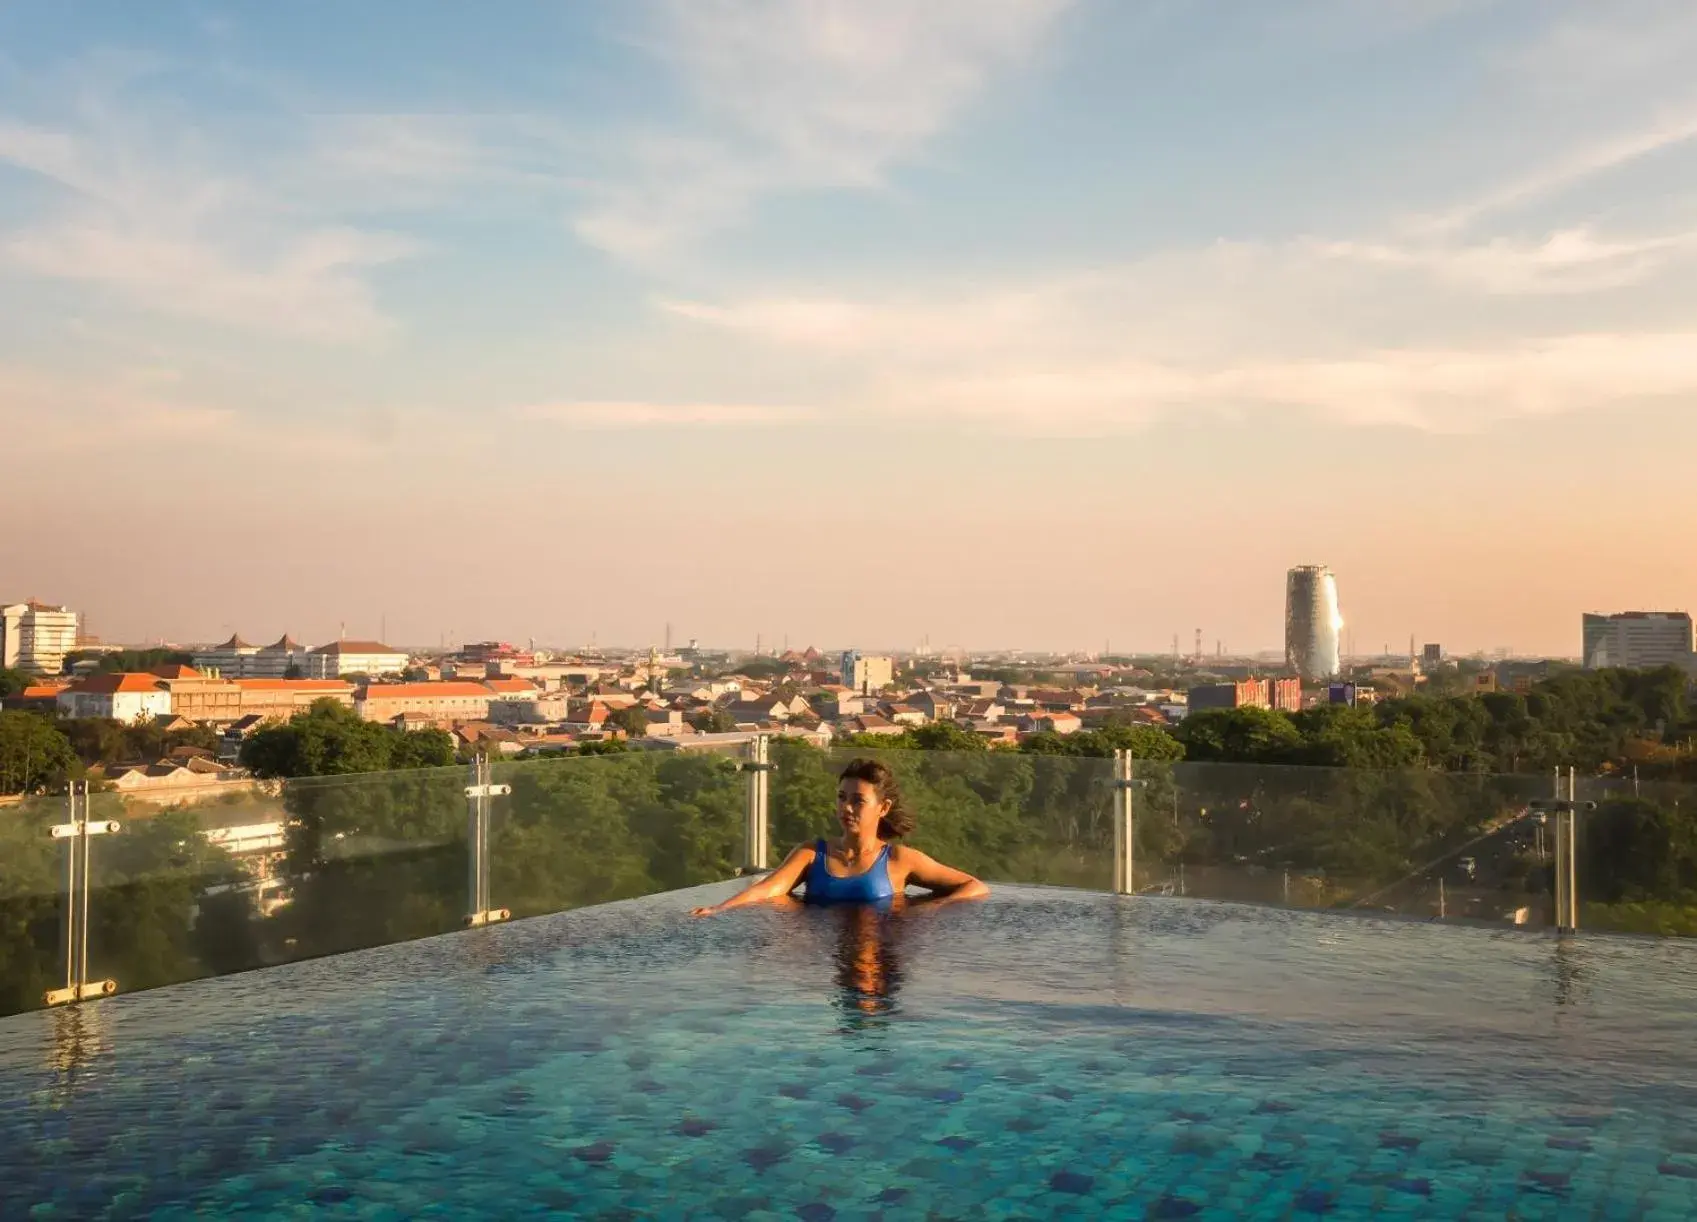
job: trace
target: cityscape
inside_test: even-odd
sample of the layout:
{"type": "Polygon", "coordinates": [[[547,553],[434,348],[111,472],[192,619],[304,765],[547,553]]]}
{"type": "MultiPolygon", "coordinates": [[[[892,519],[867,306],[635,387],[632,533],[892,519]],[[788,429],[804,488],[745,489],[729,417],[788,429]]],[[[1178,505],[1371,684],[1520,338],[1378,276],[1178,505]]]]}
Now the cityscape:
{"type": "Polygon", "coordinates": [[[0,1098],[0,1220],[584,1219],[588,1222],[1367,1222],[1665,1222],[1697,1215],[1697,555],[1679,545],[1697,498],[1697,5],[1687,0],[636,0],[233,4],[20,0],[0,5],[0,633],[0,1098]]]}

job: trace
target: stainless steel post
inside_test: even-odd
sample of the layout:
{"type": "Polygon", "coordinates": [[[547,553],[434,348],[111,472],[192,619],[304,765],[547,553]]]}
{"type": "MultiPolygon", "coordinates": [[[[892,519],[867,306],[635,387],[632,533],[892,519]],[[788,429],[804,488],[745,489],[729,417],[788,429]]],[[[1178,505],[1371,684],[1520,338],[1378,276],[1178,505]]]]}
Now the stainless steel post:
{"type": "Polygon", "coordinates": [[[490,900],[490,867],[488,853],[489,824],[492,798],[511,793],[511,786],[494,784],[492,780],[492,762],[487,754],[477,754],[471,766],[471,783],[464,791],[468,801],[468,913],[465,924],[470,928],[506,920],[510,917],[510,909],[493,907],[490,900]]]}
{"type": "Polygon", "coordinates": [[[770,736],[758,733],[748,743],[744,770],[747,774],[745,821],[745,874],[768,870],[768,835],[770,751],[770,736]]]}
{"type": "Polygon", "coordinates": [[[1117,750],[1114,755],[1114,781],[1113,834],[1114,854],[1113,885],[1116,894],[1126,895],[1135,894],[1134,857],[1133,768],[1131,753],[1127,750],[1117,750]]]}
{"type": "Polygon", "coordinates": [[[90,801],[87,781],[69,785],[67,806],[69,821],[50,829],[51,837],[66,841],[66,891],[62,932],[66,978],[64,987],[46,991],[43,1002],[49,1006],[78,1002],[115,993],[118,984],[112,979],[90,982],[88,978],[88,945],[91,911],[91,841],[93,836],[120,831],[120,824],[114,821],[90,822],[89,817],[90,801]]]}

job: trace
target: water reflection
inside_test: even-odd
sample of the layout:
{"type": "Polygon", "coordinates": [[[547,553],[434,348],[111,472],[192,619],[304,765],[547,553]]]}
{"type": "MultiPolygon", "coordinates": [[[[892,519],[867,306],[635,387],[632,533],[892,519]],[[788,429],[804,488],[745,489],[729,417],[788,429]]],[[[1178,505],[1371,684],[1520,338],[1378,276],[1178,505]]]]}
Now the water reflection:
{"type": "Polygon", "coordinates": [[[906,905],[899,904],[885,908],[869,905],[849,905],[827,909],[823,915],[836,923],[835,977],[838,988],[834,1001],[841,1013],[843,1031],[857,1031],[884,1026],[897,1009],[897,996],[903,979],[899,946],[905,930],[903,917],[906,905]]]}
{"type": "Polygon", "coordinates": [[[1590,1000],[1591,972],[1582,943],[1578,939],[1562,936],[1554,940],[1553,949],[1552,977],[1555,1003],[1559,1007],[1574,1006],[1590,1000]]]}

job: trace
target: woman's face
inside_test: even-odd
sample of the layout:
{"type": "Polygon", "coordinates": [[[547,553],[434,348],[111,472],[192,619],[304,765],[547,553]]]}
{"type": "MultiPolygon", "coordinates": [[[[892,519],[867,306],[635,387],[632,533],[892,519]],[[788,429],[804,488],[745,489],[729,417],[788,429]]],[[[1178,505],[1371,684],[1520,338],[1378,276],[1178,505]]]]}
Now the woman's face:
{"type": "Polygon", "coordinates": [[[857,836],[863,826],[875,828],[890,808],[890,803],[879,800],[875,786],[864,780],[844,778],[839,784],[837,798],[837,814],[846,836],[857,836]]]}

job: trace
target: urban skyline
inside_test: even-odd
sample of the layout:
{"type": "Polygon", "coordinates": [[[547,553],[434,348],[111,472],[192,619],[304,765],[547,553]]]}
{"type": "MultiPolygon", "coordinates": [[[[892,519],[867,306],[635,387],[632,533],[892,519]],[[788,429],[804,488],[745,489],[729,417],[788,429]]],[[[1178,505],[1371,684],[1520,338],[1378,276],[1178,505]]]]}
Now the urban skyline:
{"type": "Polygon", "coordinates": [[[1580,611],[1690,605],[1697,559],[1645,524],[1684,521],[1696,505],[1683,459],[1697,447],[1697,245],[1689,218],[1697,182],[1697,9],[1649,0],[1630,17],[1576,0],[1449,0],[1444,4],[1116,5],[1097,0],[935,0],[823,0],[556,6],[501,2],[424,17],[402,2],[225,12],[98,1],[0,10],[0,430],[29,444],[0,489],[0,558],[0,589],[81,607],[110,639],[354,631],[406,638],[656,639],[669,618],[704,640],[797,639],[1092,650],[1104,637],[1151,650],[1196,628],[1240,651],[1278,649],[1282,568],[1318,556],[1344,577],[1357,650],[1422,636],[1457,648],[1572,654],[1580,611]],[[1590,491],[1630,477],[1632,498],[1590,491]]]}

